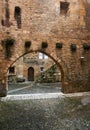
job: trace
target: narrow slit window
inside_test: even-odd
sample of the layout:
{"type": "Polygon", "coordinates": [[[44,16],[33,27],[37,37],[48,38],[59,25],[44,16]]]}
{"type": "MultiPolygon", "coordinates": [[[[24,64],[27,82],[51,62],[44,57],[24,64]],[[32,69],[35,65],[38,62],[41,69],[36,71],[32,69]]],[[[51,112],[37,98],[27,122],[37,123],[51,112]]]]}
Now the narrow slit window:
{"type": "Polygon", "coordinates": [[[60,14],[65,15],[66,15],[69,9],[69,4],[71,3],[67,2],[60,2],[60,14]]]}
{"type": "Polygon", "coordinates": [[[39,53],[39,59],[43,59],[43,53],[39,53]]]}
{"type": "Polygon", "coordinates": [[[5,13],[6,19],[8,19],[10,18],[9,8],[7,6],[6,11],[6,15],[5,13]]]}
{"type": "Polygon", "coordinates": [[[10,13],[8,0],[6,0],[5,9],[5,19],[2,20],[2,26],[10,27],[10,20],[9,22],[10,17],[10,13]]]}
{"type": "Polygon", "coordinates": [[[1,22],[2,26],[5,26],[5,20],[2,19],[1,22]]]}
{"type": "Polygon", "coordinates": [[[20,30],[21,26],[21,8],[17,6],[15,8],[14,17],[17,22],[17,26],[20,30]]]}

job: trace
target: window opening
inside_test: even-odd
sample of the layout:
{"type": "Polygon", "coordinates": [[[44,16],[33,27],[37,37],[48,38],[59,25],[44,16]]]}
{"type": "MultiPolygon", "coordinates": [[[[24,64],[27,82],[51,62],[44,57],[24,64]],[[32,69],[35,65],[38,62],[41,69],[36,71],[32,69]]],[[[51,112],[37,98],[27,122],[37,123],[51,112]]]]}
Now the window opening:
{"type": "Polygon", "coordinates": [[[40,71],[43,72],[44,71],[44,67],[40,67],[40,71]]]}
{"type": "Polygon", "coordinates": [[[9,73],[15,73],[15,67],[14,66],[12,67],[9,68],[9,73]]]}
{"type": "Polygon", "coordinates": [[[10,17],[10,13],[9,8],[8,0],[6,0],[5,9],[5,19],[2,19],[1,22],[2,26],[10,27],[11,25],[10,20],[9,22],[10,17]]]}
{"type": "Polygon", "coordinates": [[[39,59],[43,59],[43,53],[39,53],[39,59]]]}
{"type": "Polygon", "coordinates": [[[3,26],[5,26],[5,20],[1,20],[2,27],[3,26]]]}
{"type": "Polygon", "coordinates": [[[6,10],[5,12],[7,13],[5,15],[7,20],[8,18],[9,20],[10,16],[8,5],[7,4],[6,10]]]}
{"type": "Polygon", "coordinates": [[[39,53],[39,59],[48,59],[48,56],[42,53],[39,53]]]}
{"type": "Polygon", "coordinates": [[[69,9],[69,2],[60,2],[60,14],[65,15],[66,15],[69,9]]]}
{"type": "Polygon", "coordinates": [[[44,55],[44,59],[48,59],[48,56],[46,55],[44,55]]]}
{"type": "Polygon", "coordinates": [[[15,7],[15,11],[14,15],[15,19],[17,22],[17,26],[20,30],[21,26],[21,8],[17,6],[15,7]]]}

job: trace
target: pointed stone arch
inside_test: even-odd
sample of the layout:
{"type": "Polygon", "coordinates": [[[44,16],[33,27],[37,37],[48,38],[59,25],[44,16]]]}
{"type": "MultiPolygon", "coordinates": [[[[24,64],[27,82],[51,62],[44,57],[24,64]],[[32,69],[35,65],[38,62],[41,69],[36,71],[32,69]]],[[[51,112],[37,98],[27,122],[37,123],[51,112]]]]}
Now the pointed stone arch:
{"type": "MultiPolygon", "coordinates": [[[[40,52],[46,55],[53,60],[58,67],[61,73],[61,80],[62,84],[61,91],[64,92],[64,83],[65,85],[64,80],[64,71],[65,71],[63,66],[62,65],[62,61],[55,56],[55,54],[50,53],[45,50],[32,50],[34,51],[29,51],[26,53],[21,54],[21,55],[16,58],[14,58],[14,60],[10,63],[9,64],[7,70],[8,72],[8,68],[14,64],[18,59],[29,53],[38,52],[40,52]]],[[[29,67],[27,71],[28,75],[28,80],[30,81],[34,81],[34,68],[33,67],[29,67]],[[29,76],[30,71],[31,72],[32,69],[32,76],[33,74],[32,80],[29,76]]],[[[8,87],[8,85],[5,86],[8,87]]]]}

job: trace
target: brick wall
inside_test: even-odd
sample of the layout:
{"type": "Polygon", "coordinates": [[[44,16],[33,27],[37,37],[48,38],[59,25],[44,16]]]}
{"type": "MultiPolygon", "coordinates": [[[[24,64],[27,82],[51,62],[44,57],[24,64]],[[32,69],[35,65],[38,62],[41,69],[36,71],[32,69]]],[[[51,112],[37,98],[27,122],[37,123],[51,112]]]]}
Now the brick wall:
{"type": "MultiPolygon", "coordinates": [[[[40,52],[40,51],[45,53],[52,58],[59,67],[61,71],[62,75],[62,85],[63,83],[62,91],[65,92],[69,92],[86,91],[90,90],[90,49],[83,49],[83,43],[88,43],[90,46],[90,31],[88,25],[89,27],[89,17],[88,13],[86,9],[86,5],[90,6],[88,2],[87,4],[84,0],[70,0],[72,1],[67,0],[67,2],[70,2],[68,10],[66,14],[62,15],[60,12],[60,1],[64,3],[64,0],[24,0],[14,0],[16,1],[9,0],[8,3],[8,7],[10,15],[9,20],[9,27],[1,25],[0,23],[0,41],[5,40],[3,39],[11,38],[15,39],[15,44],[11,47],[10,48],[12,56],[9,59],[5,58],[5,49],[3,45],[2,47],[2,42],[0,42],[0,85],[1,87],[4,83],[5,89],[7,88],[5,84],[6,83],[7,75],[7,70],[10,65],[18,58],[23,55],[27,53],[37,51],[35,52],[40,52]],[[16,6],[20,7],[21,11],[21,28],[18,28],[17,23],[17,21],[14,16],[14,11],[16,6]],[[24,46],[25,42],[27,40],[31,41],[31,47],[26,50],[24,46]],[[71,51],[70,47],[71,43],[76,44],[77,48],[75,52],[71,51]],[[49,46],[45,49],[41,49],[41,44],[43,42],[47,42],[49,46]],[[63,43],[63,45],[61,49],[55,47],[57,42],[63,43]]],[[[1,1],[0,2],[0,13],[3,9],[3,12],[0,16],[0,20],[5,20],[5,12],[6,4],[1,1]]],[[[88,9],[89,11],[89,6],[88,9]]]]}

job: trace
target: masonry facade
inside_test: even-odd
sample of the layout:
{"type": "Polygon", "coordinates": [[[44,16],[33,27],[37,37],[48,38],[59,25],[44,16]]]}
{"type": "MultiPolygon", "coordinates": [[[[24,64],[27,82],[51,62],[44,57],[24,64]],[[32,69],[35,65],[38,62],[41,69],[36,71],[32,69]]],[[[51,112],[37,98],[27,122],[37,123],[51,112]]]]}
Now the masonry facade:
{"type": "Polygon", "coordinates": [[[1,12],[0,19],[0,73],[0,96],[5,96],[7,93],[7,72],[9,67],[20,57],[26,54],[34,52],[42,52],[46,54],[52,59],[53,59],[60,69],[61,73],[62,87],[62,92],[66,93],[84,91],[90,91],[90,21],[90,0],[32,0],[14,0],[16,1],[8,0],[1,0],[0,3],[0,14],[1,12]]]}

